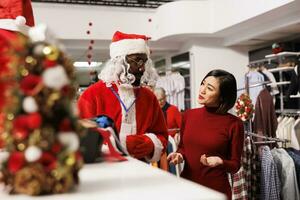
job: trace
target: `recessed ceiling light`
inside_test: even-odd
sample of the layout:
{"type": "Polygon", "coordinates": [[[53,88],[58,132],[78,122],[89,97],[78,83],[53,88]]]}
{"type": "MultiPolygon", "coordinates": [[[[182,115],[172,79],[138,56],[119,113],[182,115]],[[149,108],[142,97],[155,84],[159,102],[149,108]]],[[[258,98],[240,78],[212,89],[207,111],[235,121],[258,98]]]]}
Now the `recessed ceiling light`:
{"type": "Polygon", "coordinates": [[[78,61],[73,63],[74,67],[80,67],[78,68],[83,67],[97,67],[101,66],[102,62],[90,62],[90,65],[88,62],[82,61],[78,61]]]}

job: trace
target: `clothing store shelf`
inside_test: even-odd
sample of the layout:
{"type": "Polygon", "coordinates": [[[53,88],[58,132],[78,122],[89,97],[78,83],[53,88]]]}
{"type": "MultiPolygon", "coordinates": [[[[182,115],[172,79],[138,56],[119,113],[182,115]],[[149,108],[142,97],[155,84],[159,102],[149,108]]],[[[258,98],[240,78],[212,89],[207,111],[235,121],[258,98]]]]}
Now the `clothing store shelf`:
{"type": "Polygon", "coordinates": [[[300,98],[300,93],[299,92],[295,95],[290,95],[290,98],[300,98]]]}
{"type": "Polygon", "coordinates": [[[289,71],[294,70],[294,67],[280,67],[276,68],[268,69],[269,72],[274,72],[285,71],[289,71]]]}
{"type": "Polygon", "coordinates": [[[284,56],[296,56],[300,55],[300,52],[281,52],[277,54],[274,54],[266,55],[265,58],[274,58],[284,56]]]}

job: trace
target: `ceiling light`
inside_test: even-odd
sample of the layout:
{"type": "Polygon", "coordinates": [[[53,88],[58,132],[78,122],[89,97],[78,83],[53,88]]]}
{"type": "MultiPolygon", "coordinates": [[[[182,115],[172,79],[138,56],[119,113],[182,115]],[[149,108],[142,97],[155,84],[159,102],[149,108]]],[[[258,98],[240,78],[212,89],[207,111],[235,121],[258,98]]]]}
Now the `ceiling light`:
{"type": "Polygon", "coordinates": [[[102,63],[103,62],[90,62],[90,64],[87,62],[82,61],[78,61],[73,63],[74,67],[80,67],[78,68],[83,67],[100,67],[102,63]]]}

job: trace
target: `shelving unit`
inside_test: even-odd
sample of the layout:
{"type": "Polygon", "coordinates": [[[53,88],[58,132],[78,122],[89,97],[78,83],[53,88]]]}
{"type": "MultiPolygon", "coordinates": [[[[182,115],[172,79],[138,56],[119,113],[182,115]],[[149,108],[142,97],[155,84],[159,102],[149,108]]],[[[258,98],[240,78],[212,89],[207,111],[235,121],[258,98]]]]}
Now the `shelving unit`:
{"type": "MultiPolygon", "coordinates": [[[[283,90],[283,85],[289,84],[292,82],[288,81],[283,81],[283,72],[286,72],[294,70],[294,67],[280,67],[276,68],[268,69],[268,71],[273,73],[278,72],[279,72],[279,82],[276,83],[276,85],[280,86],[281,91],[280,94],[280,111],[283,112],[284,110],[284,102],[283,97],[284,99],[283,90]]],[[[289,56],[299,56],[300,54],[300,52],[281,52],[277,54],[273,54],[267,55],[264,57],[269,60],[269,63],[272,60],[278,59],[280,62],[284,57],[289,56]]]]}

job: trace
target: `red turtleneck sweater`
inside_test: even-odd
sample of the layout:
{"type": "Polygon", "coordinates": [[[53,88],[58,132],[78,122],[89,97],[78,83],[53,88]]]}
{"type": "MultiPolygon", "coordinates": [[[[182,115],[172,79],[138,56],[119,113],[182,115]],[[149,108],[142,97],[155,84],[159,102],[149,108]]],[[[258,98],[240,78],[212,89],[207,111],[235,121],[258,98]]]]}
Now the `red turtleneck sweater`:
{"type": "Polygon", "coordinates": [[[231,198],[231,191],[227,175],[227,173],[234,173],[238,171],[240,167],[241,153],[242,153],[244,136],[243,124],[241,120],[230,114],[223,115],[214,113],[214,110],[205,107],[201,108],[189,110],[184,113],[182,126],[181,129],[181,142],[179,146],[178,152],[184,156],[185,162],[185,166],[181,176],[195,182],[226,194],[229,200],[231,198]],[[207,157],[212,156],[218,156],[223,160],[223,164],[216,167],[209,167],[205,166],[200,163],[200,157],[205,153],[207,157]]]}

